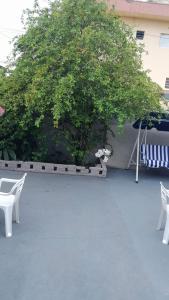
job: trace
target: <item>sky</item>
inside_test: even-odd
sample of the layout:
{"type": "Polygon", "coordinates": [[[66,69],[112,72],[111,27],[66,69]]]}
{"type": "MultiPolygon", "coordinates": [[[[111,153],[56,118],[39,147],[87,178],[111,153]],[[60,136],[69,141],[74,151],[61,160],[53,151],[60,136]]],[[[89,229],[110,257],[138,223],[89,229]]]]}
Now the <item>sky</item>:
{"type": "MultiPolygon", "coordinates": [[[[23,10],[27,8],[32,8],[33,6],[34,0],[1,0],[0,9],[0,65],[1,65],[5,66],[6,64],[7,56],[9,56],[12,50],[12,46],[10,42],[13,38],[14,37],[19,34],[22,34],[23,30],[23,26],[21,22],[21,18],[23,10]]],[[[44,7],[48,5],[48,0],[39,0],[40,7],[44,7]]]]}

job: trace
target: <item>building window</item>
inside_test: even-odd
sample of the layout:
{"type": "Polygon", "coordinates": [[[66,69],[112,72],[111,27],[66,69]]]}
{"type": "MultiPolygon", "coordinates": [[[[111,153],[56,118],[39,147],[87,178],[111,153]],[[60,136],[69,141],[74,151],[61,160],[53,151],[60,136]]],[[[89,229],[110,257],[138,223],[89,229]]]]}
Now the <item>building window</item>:
{"type": "Polygon", "coordinates": [[[144,33],[146,32],[142,31],[137,31],[136,34],[136,39],[143,40],[144,38],[144,33]]]}
{"type": "Polygon", "coordinates": [[[165,88],[169,89],[169,78],[166,78],[165,84],[165,88]]]}
{"type": "Polygon", "coordinates": [[[169,34],[162,34],[164,33],[160,34],[160,47],[165,48],[169,48],[169,34]]]}

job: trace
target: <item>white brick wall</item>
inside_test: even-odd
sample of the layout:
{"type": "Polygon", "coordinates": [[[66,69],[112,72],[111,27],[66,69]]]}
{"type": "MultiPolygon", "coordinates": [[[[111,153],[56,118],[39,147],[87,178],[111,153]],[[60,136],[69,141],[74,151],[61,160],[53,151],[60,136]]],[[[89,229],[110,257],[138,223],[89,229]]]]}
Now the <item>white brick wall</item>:
{"type": "Polygon", "coordinates": [[[82,175],[95,176],[102,177],[106,177],[107,171],[107,170],[106,166],[96,165],[95,167],[91,167],[87,168],[83,166],[69,165],[60,164],[56,164],[37,162],[33,162],[13,161],[8,161],[0,160],[0,169],[11,170],[17,171],[34,172],[48,173],[57,174],[61,174],[82,175]]]}

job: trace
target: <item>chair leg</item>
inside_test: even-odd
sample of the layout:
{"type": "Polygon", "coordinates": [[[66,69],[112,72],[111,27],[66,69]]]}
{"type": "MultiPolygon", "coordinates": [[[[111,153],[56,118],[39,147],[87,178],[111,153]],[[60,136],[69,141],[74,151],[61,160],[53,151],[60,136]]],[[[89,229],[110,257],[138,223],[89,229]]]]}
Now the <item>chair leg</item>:
{"type": "Polygon", "coordinates": [[[166,244],[167,245],[169,241],[169,216],[167,213],[167,218],[165,228],[163,238],[163,242],[162,240],[163,244],[166,244]]]}
{"type": "Polygon", "coordinates": [[[9,206],[8,208],[7,206],[4,210],[5,216],[5,229],[6,237],[11,237],[12,235],[12,214],[13,206],[9,206]]]}
{"type": "Polygon", "coordinates": [[[163,208],[162,206],[159,219],[157,227],[157,230],[161,230],[163,228],[164,224],[164,218],[166,213],[165,212],[163,208]]]}
{"type": "Polygon", "coordinates": [[[20,222],[19,217],[19,203],[17,200],[14,205],[14,220],[17,224],[18,223],[20,222]]]}

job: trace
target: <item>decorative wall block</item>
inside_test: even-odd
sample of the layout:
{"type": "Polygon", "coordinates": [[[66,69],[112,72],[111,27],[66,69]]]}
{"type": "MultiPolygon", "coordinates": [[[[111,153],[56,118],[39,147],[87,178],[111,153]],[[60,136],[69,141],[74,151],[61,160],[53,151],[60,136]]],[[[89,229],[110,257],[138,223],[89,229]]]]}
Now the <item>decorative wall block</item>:
{"type": "Polygon", "coordinates": [[[107,173],[107,169],[105,165],[97,165],[94,167],[89,167],[89,168],[82,166],[71,165],[57,164],[47,163],[37,162],[33,162],[13,161],[8,161],[0,160],[0,169],[10,170],[17,171],[36,172],[45,173],[60,174],[81,175],[95,176],[102,177],[106,177],[107,173]]]}

